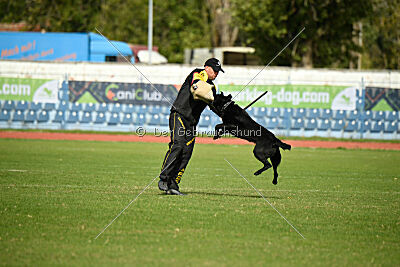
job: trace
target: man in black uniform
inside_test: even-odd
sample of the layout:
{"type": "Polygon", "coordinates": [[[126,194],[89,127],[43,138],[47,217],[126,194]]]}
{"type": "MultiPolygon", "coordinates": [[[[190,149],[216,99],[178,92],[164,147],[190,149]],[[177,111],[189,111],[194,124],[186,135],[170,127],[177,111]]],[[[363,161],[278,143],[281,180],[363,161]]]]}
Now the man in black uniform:
{"type": "Polygon", "coordinates": [[[200,81],[205,82],[212,86],[213,95],[215,96],[216,92],[215,86],[213,82],[220,71],[224,72],[221,67],[220,61],[215,58],[209,58],[204,65],[204,69],[195,69],[189,74],[183,84],[171,109],[169,120],[169,125],[171,136],[171,140],[169,144],[169,149],[167,152],[162,165],[162,171],[160,175],[160,180],[158,184],[160,190],[164,191],[168,194],[177,195],[183,195],[179,190],[179,183],[192,154],[193,148],[195,143],[196,127],[199,121],[201,113],[208,104],[201,100],[195,100],[191,91],[191,87],[200,81]]]}

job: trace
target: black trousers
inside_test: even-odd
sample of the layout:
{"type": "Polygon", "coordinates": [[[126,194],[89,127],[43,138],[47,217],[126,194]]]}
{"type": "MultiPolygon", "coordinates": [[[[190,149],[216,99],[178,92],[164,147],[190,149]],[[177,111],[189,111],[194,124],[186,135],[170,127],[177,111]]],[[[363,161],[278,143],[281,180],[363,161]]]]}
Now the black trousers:
{"type": "Polygon", "coordinates": [[[166,154],[162,166],[162,170],[160,175],[160,179],[167,182],[169,188],[180,190],[178,184],[180,183],[182,176],[191,157],[193,151],[194,143],[195,145],[196,126],[191,126],[179,113],[173,112],[170,115],[169,120],[170,136],[171,140],[169,144],[169,149],[166,154]]]}

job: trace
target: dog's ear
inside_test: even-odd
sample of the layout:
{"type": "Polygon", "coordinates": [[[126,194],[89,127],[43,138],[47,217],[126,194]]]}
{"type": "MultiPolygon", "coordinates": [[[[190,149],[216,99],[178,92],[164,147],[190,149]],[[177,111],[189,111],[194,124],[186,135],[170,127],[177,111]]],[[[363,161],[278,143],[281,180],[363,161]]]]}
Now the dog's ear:
{"type": "Polygon", "coordinates": [[[232,95],[230,94],[227,96],[230,101],[232,99],[232,95]]]}
{"type": "Polygon", "coordinates": [[[224,93],[221,91],[220,95],[223,96],[224,96],[224,93]]]}

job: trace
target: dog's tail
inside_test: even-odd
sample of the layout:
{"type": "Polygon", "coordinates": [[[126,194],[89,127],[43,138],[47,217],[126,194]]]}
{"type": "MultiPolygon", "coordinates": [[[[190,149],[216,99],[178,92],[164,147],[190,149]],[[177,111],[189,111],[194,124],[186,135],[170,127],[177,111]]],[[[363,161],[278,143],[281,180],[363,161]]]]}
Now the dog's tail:
{"type": "Polygon", "coordinates": [[[278,146],[284,150],[291,150],[291,145],[288,144],[283,142],[282,141],[278,139],[277,144],[278,146]]]}

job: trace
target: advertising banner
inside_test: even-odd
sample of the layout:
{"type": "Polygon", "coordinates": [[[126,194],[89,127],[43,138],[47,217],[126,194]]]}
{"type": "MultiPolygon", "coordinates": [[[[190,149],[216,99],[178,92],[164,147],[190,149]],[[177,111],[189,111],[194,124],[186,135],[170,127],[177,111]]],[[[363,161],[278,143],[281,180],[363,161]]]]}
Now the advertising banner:
{"type": "Polygon", "coordinates": [[[240,94],[236,96],[245,86],[243,85],[219,85],[219,89],[225,93],[230,93],[235,98],[234,101],[240,105],[245,106],[262,94],[263,92],[268,91],[268,93],[252,106],[259,107],[273,107],[296,108],[317,108],[339,110],[352,110],[356,109],[356,103],[357,99],[356,95],[357,87],[338,86],[318,85],[291,85],[248,85],[240,94]]]}
{"type": "Polygon", "coordinates": [[[16,78],[0,77],[0,99],[5,100],[12,100],[21,101],[21,100],[34,102],[53,103],[58,103],[58,80],[40,79],[20,78],[16,78]]]}
{"type": "Polygon", "coordinates": [[[0,32],[0,44],[1,52],[0,59],[5,60],[42,60],[71,61],[83,61],[88,60],[89,42],[88,34],[84,33],[49,33],[27,32],[0,32]]]}
{"type": "Polygon", "coordinates": [[[143,104],[154,105],[171,105],[177,96],[177,89],[172,85],[159,84],[133,83],[92,82],[84,81],[69,81],[68,85],[70,93],[69,96],[71,102],[86,103],[114,103],[139,105],[143,104]]]}
{"type": "Polygon", "coordinates": [[[400,111],[400,89],[393,89],[378,87],[366,87],[365,98],[365,110],[384,111],[400,111]]]}

